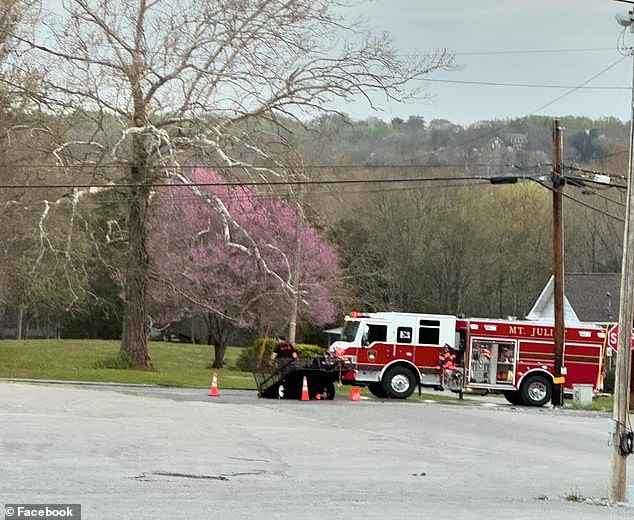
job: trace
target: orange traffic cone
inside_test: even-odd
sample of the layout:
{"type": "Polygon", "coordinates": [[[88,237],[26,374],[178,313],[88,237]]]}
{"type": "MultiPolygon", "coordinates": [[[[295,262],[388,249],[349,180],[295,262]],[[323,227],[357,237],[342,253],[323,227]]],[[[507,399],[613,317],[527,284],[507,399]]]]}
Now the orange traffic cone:
{"type": "Polygon", "coordinates": [[[211,387],[209,391],[209,396],[218,396],[218,394],[217,373],[214,372],[212,380],[211,387]]]}
{"type": "Polygon", "coordinates": [[[304,376],[303,380],[302,389],[301,400],[304,401],[308,401],[309,399],[307,380],[306,376],[304,376]]]}
{"type": "Polygon", "coordinates": [[[353,401],[360,401],[361,397],[361,388],[359,387],[353,387],[355,386],[351,387],[350,395],[350,399],[353,401]]]}

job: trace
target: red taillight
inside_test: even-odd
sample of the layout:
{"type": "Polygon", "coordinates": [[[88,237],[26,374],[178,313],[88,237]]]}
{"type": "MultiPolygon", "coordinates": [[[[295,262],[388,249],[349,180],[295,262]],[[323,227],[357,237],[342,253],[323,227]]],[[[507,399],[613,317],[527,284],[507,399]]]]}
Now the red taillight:
{"type": "Polygon", "coordinates": [[[355,381],[356,379],[356,371],[354,370],[350,370],[343,372],[340,377],[342,381],[355,381]]]}

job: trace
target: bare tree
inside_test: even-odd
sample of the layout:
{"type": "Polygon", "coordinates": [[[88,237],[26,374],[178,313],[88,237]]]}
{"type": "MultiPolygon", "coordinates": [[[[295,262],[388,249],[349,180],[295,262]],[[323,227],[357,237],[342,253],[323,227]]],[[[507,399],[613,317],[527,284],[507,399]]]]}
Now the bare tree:
{"type": "MultiPolygon", "coordinates": [[[[31,52],[22,57],[47,72],[47,88],[51,106],[62,112],[84,110],[101,123],[114,117],[119,123],[119,136],[113,143],[105,125],[91,138],[104,146],[111,165],[122,166],[129,189],[127,232],[129,251],[125,274],[125,305],[122,348],[132,367],[151,367],[147,348],[146,301],[148,258],[146,247],[147,222],[153,184],[172,176],[188,182],[187,161],[204,161],[211,166],[231,168],[236,175],[283,176],[285,168],[258,141],[250,121],[260,117],[273,121],[281,114],[297,119],[331,109],[333,101],[359,95],[372,104],[371,92],[378,92],[390,99],[401,102],[425,94],[417,87],[409,89],[410,82],[434,71],[453,67],[451,58],[443,49],[430,54],[399,56],[387,35],[375,37],[362,31],[360,24],[342,18],[343,4],[334,0],[189,0],[184,2],[136,0],[65,0],[57,10],[47,14],[31,38],[23,38],[31,47],[31,52]]],[[[266,266],[252,240],[238,229],[219,200],[207,199],[225,219],[225,240],[257,258],[266,271],[266,266]]]]}
{"type": "Polygon", "coordinates": [[[10,50],[14,41],[12,36],[21,19],[21,17],[24,13],[24,8],[30,3],[23,0],[0,0],[0,60],[2,63],[10,50]]]}
{"type": "Polygon", "coordinates": [[[3,268],[0,272],[0,307],[12,299],[20,283],[18,271],[23,268],[24,234],[20,233],[15,224],[16,220],[22,222],[27,204],[22,194],[5,186],[16,180],[17,173],[13,167],[15,163],[28,154],[27,148],[17,143],[9,134],[11,128],[23,120],[21,110],[26,100],[34,96],[33,83],[25,73],[17,65],[15,58],[21,49],[18,35],[23,32],[31,21],[35,0],[0,0],[0,177],[5,185],[0,192],[0,258],[3,268]]]}
{"type": "Polygon", "coordinates": [[[5,111],[9,106],[16,107],[23,103],[25,99],[32,99],[37,97],[37,93],[34,87],[33,79],[28,73],[29,67],[21,67],[19,62],[14,59],[23,49],[25,32],[35,23],[37,12],[37,0],[0,0],[0,110],[5,111]]]}

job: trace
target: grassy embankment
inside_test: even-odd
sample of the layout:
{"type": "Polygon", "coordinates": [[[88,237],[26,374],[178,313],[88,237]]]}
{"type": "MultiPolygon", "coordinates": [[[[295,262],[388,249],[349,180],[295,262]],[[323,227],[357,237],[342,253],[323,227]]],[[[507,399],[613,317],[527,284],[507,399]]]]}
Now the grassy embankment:
{"type": "MultiPolygon", "coordinates": [[[[238,347],[228,347],[225,358],[225,368],[218,370],[209,368],[213,359],[213,347],[205,345],[195,345],[179,343],[149,342],[150,355],[154,366],[154,370],[134,370],[103,367],[115,363],[120,347],[120,341],[82,340],[2,340],[0,344],[0,378],[105,382],[133,384],[148,384],[183,387],[208,388],[214,371],[218,373],[219,388],[255,390],[255,382],[252,373],[236,370],[236,363],[242,349],[238,347]]],[[[420,396],[415,392],[411,399],[451,401],[459,405],[457,397],[427,391],[420,396]]],[[[607,412],[612,410],[612,396],[596,397],[592,405],[582,408],[607,412]]],[[[478,395],[465,394],[465,402],[478,400],[478,395]]],[[[566,400],[565,407],[576,408],[571,400],[566,400]]],[[[345,387],[338,389],[337,393],[342,395],[349,390],[345,387]]],[[[363,395],[370,396],[366,389],[362,390],[363,395]]]]}

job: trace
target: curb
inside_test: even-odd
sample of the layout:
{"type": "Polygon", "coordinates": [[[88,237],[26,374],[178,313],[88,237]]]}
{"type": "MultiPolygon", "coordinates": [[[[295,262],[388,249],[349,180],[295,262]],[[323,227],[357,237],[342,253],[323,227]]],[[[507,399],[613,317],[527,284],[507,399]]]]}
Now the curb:
{"type": "Polygon", "coordinates": [[[50,380],[40,379],[18,378],[0,378],[0,382],[38,384],[61,385],[90,386],[101,386],[124,387],[140,388],[144,387],[149,388],[179,388],[166,385],[146,384],[123,383],[113,382],[80,381],[70,380],[50,380]]]}

